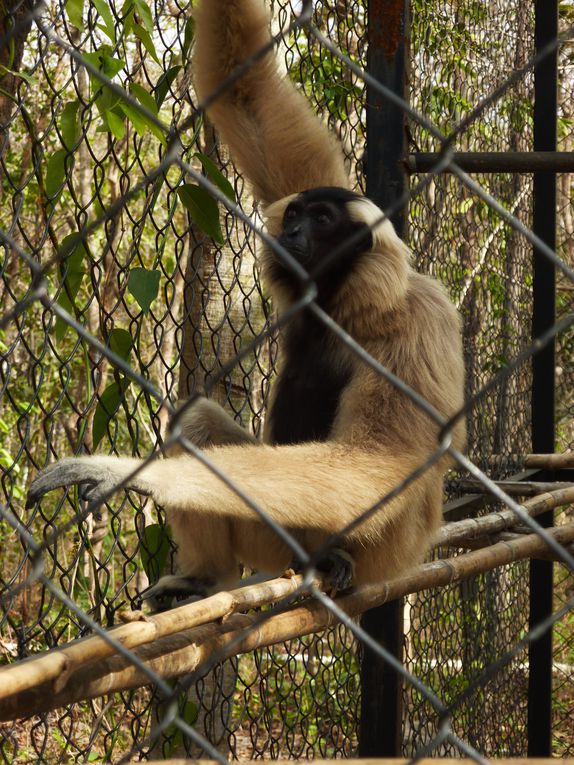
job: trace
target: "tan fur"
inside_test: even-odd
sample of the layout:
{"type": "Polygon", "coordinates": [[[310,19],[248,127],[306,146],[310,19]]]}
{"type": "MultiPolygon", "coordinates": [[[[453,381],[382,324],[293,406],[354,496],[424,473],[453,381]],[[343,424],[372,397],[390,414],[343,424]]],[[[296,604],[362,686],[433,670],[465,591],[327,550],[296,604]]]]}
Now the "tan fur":
{"type": "MultiPolygon", "coordinates": [[[[273,51],[252,67],[208,108],[207,112],[240,168],[253,185],[255,197],[266,204],[298,191],[323,185],[346,187],[349,183],[340,145],[313,113],[308,103],[279,73],[273,51]]],[[[194,54],[195,85],[200,101],[205,101],[238,65],[269,42],[269,16],[261,0],[203,0],[194,11],[196,22],[196,40],[194,54]]]]}
{"type": "MultiPolygon", "coordinates": [[[[205,448],[209,460],[263,510],[311,552],[382,499],[427,459],[438,446],[439,427],[425,411],[347,348],[341,353],[341,340],[333,335],[329,341],[353,374],[343,391],[328,441],[276,446],[256,443],[214,404],[200,401],[182,419],[180,426],[186,438],[205,448]]],[[[463,373],[460,318],[439,283],[412,270],[410,252],[379,209],[365,198],[347,204],[350,216],[372,227],[373,248],[361,257],[330,310],[332,318],[378,362],[427,400],[446,419],[463,405],[463,373]]],[[[273,58],[270,54],[209,108],[209,114],[266,207],[267,230],[276,237],[281,231],[283,213],[293,194],[312,186],[347,185],[341,152],[298,93],[278,76],[273,58]]],[[[179,549],[180,572],[188,576],[215,576],[218,586],[228,586],[237,575],[238,562],[269,573],[279,573],[291,562],[292,552],[238,494],[194,457],[184,454],[149,464],[126,483],[149,494],[166,509],[179,549]]],[[[343,548],[356,559],[356,584],[394,577],[422,558],[441,519],[443,474],[449,462],[445,458],[348,534],[343,548]]],[[[201,0],[197,9],[195,68],[199,94],[204,100],[232,69],[268,40],[268,19],[260,0],[201,0]]],[[[75,481],[122,480],[143,465],[139,460],[93,457],[60,463],[41,474],[32,495],[75,481]]],[[[273,253],[266,252],[261,263],[277,308],[284,311],[292,298],[281,285],[271,282],[269,268],[273,253]]],[[[464,448],[464,423],[455,428],[454,445],[464,448]]]]}

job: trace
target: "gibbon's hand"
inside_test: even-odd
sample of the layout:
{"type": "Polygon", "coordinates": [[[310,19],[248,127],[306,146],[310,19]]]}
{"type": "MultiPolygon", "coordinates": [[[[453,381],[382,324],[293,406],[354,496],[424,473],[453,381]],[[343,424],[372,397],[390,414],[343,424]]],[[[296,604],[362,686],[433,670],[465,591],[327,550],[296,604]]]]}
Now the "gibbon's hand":
{"type": "MultiPolygon", "coordinates": [[[[126,475],[119,470],[114,470],[111,465],[103,467],[99,460],[88,458],[67,458],[45,468],[35,477],[29,489],[25,508],[31,508],[44,494],[57,488],[68,487],[76,484],[88,486],[83,495],[87,501],[100,502],[120,488],[119,484],[126,479],[126,475]]],[[[133,489],[143,494],[150,493],[135,476],[125,482],[123,488],[133,489]]]]}

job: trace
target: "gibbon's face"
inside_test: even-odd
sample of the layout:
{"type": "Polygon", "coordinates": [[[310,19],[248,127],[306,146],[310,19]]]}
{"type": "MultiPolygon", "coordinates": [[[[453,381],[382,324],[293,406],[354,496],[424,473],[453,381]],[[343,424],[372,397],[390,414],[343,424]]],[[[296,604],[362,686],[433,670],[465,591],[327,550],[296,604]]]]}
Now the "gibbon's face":
{"type": "MultiPolygon", "coordinates": [[[[360,256],[372,248],[372,236],[367,224],[351,220],[347,206],[348,202],[358,199],[357,195],[344,189],[327,187],[309,190],[301,193],[288,205],[284,213],[282,231],[278,239],[279,243],[316,279],[319,289],[323,294],[334,291],[350,271],[360,256]],[[328,262],[322,267],[323,261],[335,250],[335,257],[332,262],[328,262]]],[[[277,277],[280,271],[283,280],[291,281],[288,268],[275,259],[277,277]]]]}

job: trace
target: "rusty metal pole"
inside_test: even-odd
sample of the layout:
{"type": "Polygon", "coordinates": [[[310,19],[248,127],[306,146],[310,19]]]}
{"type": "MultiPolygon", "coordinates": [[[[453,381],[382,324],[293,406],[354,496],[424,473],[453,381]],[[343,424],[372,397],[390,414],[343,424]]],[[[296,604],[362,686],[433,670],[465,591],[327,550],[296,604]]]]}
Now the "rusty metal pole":
{"type": "MultiPolygon", "coordinates": [[[[377,654],[365,647],[361,669],[362,700],[359,738],[359,757],[400,757],[402,746],[402,679],[377,654]]],[[[408,182],[405,170],[406,141],[405,122],[403,110],[391,104],[372,88],[367,88],[367,119],[366,186],[367,196],[384,209],[402,195],[408,182]]],[[[368,72],[403,98],[406,93],[406,71],[408,56],[408,0],[368,0],[368,72]]],[[[373,638],[401,661],[403,654],[403,600],[390,603],[365,613],[362,618],[361,624],[373,638]]],[[[392,219],[399,235],[404,238],[406,234],[407,208],[397,212],[392,219]]]]}

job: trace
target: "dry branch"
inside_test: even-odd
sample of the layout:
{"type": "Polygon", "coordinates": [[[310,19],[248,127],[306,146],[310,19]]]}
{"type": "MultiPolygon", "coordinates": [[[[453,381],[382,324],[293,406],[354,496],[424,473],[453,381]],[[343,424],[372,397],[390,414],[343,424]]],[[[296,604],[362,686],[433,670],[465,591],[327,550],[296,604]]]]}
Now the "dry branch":
{"type": "MultiPolygon", "coordinates": [[[[509,508],[477,518],[471,518],[446,524],[439,531],[435,539],[434,546],[464,547],[468,543],[484,536],[501,532],[520,522],[520,520],[514,511],[509,508]]],[[[570,504],[574,502],[574,486],[568,486],[550,492],[546,492],[524,502],[521,507],[532,517],[561,506],[570,504]]]]}
{"type": "MultiPolygon", "coordinates": [[[[310,599],[304,603],[292,606],[282,613],[270,616],[259,625],[257,615],[232,614],[223,624],[217,622],[194,627],[156,640],[135,650],[134,654],[160,677],[171,678],[197,670],[204,662],[217,653],[218,660],[322,630],[338,621],[320,602],[310,599]]],[[[337,599],[337,604],[352,616],[402,596],[425,589],[449,584],[519,560],[540,555],[546,548],[546,543],[536,533],[518,539],[499,543],[488,548],[455,557],[426,564],[415,569],[409,575],[385,584],[365,586],[337,599]]],[[[149,677],[140,669],[118,655],[75,667],[68,675],[66,687],[56,690],[54,678],[21,692],[15,692],[10,681],[11,674],[18,666],[0,671],[0,687],[4,688],[5,698],[0,701],[0,720],[14,719],[48,710],[81,700],[149,684],[149,677]]],[[[574,541],[574,523],[549,530],[550,534],[562,545],[574,541]]],[[[25,662],[40,679],[44,663],[49,664],[53,651],[25,662]]]]}

